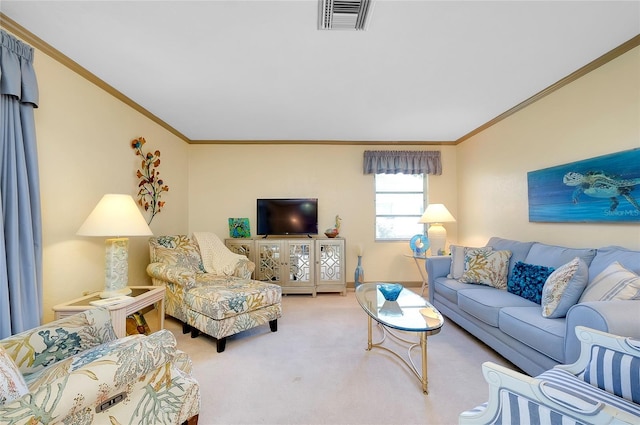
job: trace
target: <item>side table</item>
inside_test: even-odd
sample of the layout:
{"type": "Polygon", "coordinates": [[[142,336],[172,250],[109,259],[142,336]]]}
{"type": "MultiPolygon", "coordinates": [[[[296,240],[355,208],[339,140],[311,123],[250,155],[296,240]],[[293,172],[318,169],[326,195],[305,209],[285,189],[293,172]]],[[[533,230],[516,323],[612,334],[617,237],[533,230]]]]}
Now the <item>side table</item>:
{"type": "Polygon", "coordinates": [[[421,296],[424,296],[425,289],[428,289],[428,276],[426,272],[425,262],[427,257],[425,256],[412,255],[408,254],[404,254],[405,257],[412,258],[414,259],[415,263],[419,270],[422,280],[421,292],[421,296]]]}
{"type": "MultiPolygon", "coordinates": [[[[128,286],[133,291],[130,295],[133,299],[118,304],[106,306],[110,313],[114,330],[118,338],[126,337],[126,318],[130,315],[156,303],[157,303],[159,328],[164,330],[164,306],[165,286],[128,286]]],[[[65,317],[93,308],[90,302],[100,300],[100,291],[54,306],[55,320],[65,317]]]]}

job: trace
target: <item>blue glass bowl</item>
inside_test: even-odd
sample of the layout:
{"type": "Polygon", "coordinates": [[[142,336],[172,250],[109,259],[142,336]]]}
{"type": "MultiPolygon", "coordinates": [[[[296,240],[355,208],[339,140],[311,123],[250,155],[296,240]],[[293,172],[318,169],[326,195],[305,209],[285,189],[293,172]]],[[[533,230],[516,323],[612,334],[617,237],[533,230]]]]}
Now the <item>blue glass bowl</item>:
{"type": "Polygon", "coordinates": [[[396,301],[399,295],[403,288],[403,285],[397,284],[385,283],[387,284],[378,284],[378,288],[383,295],[384,299],[390,301],[396,301]]]}

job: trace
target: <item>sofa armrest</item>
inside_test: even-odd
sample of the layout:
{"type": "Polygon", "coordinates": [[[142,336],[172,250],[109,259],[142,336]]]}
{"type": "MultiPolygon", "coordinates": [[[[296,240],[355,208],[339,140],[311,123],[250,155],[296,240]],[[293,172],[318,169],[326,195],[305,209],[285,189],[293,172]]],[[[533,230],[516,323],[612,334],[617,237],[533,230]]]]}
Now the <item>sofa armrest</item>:
{"type": "Polygon", "coordinates": [[[196,280],[195,277],[196,273],[194,271],[184,268],[178,267],[164,263],[156,262],[148,265],[146,269],[147,273],[151,278],[164,282],[170,282],[184,287],[187,289],[194,288],[196,280]]]}
{"type": "Polygon", "coordinates": [[[109,344],[103,349],[99,346],[80,354],[73,361],[45,371],[46,373],[30,386],[30,393],[5,405],[0,406],[0,417],[10,419],[37,417],[43,423],[48,423],[77,415],[87,411],[94,411],[97,407],[123,392],[127,393],[140,382],[148,377],[153,379],[154,388],[157,392],[161,387],[170,385],[165,376],[176,354],[176,339],[169,330],[162,330],[149,336],[132,338],[120,343],[118,339],[109,344]]]}
{"type": "Polygon", "coordinates": [[[14,361],[22,374],[26,377],[49,366],[86,350],[117,339],[112,324],[109,311],[105,308],[96,307],[46,324],[3,339],[0,344],[14,361]]]}
{"type": "Polygon", "coordinates": [[[425,266],[427,274],[428,287],[430,288],[428,291],[430,302],[433,302],[433,296],[434,292],[431,288],[433,288],[434,283],[436,279],[441,277],[445,277],[449,274],[452,260],[450,256],[434,256],[432,257],[427,257],[425,261],[425,266]]]}
{"type": "Polygon", "coordinates": [[[566,318],[565,360],[566,364],[575,362],[579,358],[581,344],[575,332],[576,326],[582,326],[611,334],[640,339],[640,328],[638,324],[640,320],[640,300],[615,300],[613,301],[597,301],[580,303],[571,307],[568,312],[566,318]]]}

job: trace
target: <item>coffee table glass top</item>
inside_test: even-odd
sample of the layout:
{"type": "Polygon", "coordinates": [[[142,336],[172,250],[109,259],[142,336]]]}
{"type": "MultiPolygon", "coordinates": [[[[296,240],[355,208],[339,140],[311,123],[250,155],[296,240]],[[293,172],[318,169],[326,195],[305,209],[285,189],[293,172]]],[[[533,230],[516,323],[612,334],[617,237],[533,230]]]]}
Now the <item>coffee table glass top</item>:
{"type": "Polygon", "coordinates": [[[378,289],[379,283],[366,283],[358,286],[355,291],[357,300],[366,313],[379,323],[394,329],[417,332],[436,330],[443,326],[444,320],[439,311],[423,298],[404,287],[396,301],[387,301],[378,289]]]}

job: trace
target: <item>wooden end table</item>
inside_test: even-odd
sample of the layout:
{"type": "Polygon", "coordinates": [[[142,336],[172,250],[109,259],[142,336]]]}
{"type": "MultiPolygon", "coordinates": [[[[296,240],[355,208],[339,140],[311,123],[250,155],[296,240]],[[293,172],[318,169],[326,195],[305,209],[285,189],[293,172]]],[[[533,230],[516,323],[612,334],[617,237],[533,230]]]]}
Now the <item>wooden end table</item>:
{"type": "MultiPolygon", "coordinates": [[[[165,286],[128,286],[133,291],[130,295],[133,299],[122,303],[106,306],[110,313],[114,330],[118,338],[126,337],[126,317],[156,303],[159,317],[159,325],[160,329],[164,329],[164,306],[165,286]]],[[[95,307],[89,303],[100,299],[100,291],[54,306],[53,308],[56,320],[87,310],[95,307]]]]}

